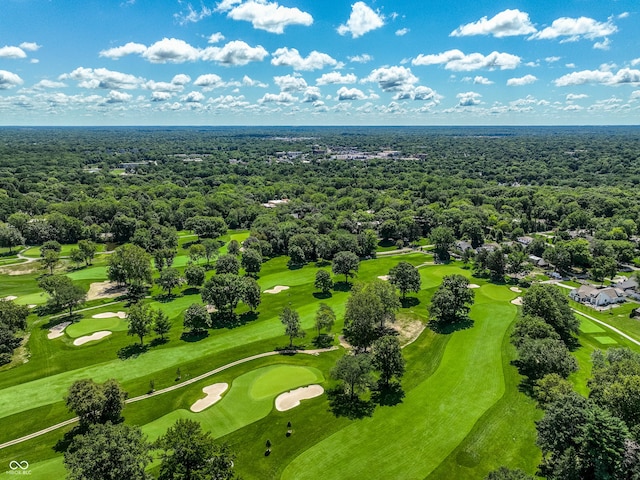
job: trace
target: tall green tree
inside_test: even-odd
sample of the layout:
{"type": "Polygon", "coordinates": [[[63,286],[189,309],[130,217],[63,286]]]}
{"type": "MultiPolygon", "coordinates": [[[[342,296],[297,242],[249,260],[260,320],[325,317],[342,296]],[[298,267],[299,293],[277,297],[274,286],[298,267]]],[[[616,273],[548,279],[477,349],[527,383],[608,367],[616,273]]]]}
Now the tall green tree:
{"type": "Polygon", "coordinates": [[[348,251],[342,251],[337,253],[334,257],[332,265],[332,270],[335,275],[345,275],[345,283],[348,283],[348,279],[356,274],[359,268],[359,259],[355,253],[348,251]]]}
{"type": "Polygon", "coordinates": [[[64,454],[64,464],[67,470],[67,480],[108,480],[135,479],[145,480],[152,478],[145,471],[152,459],[150,452],[150,446],[143,435],[140,427],[123,424],[114,425],[109,423],[90,426],[86,433],[75,436],[64,454]]]}
{"type": "Polygon", "coordinates": [[[184,314],[184,327],[189,329],[192,333],[204,331],[211,326],[211,316],[204,305],[196,303],[192,303],[187,309],[184,314]]]}
{"type": "Polygon", "coordinates": [[[467,320],[470,308],[474,300],[474,294],[473,290],[469,289],[469,282],[466,277],[456,274],[443,277],[442,283],[433,295],[429,309],[430,319],[438,323],[451,324],[467,320]]]}
{"type": "Polygon", "coordinates": [[[87,293],[81,286],[75,284],[70,278],[65,275],[50,275],[52,276],[42,277],[39,281],[39,285],[44,291],[48,293],[50,297],[47,303],[53,310],[64,309],[68,309],[70,317],[74,308],[85,302],[87,293]]]}
{"type": "Polygon", "coordinates": [[[241,265],[248,274],[252,275],[256,275],[260,272],[263,260],[260,252],[254,249],[250,248],[245,250],[242,254],[241,259],[241,265]]]}
{"type": "Polygon", "coordinates": [[[184,274],[185,278],[188,285],[194,287],[198,287],[202,286],[205,280],[206,276],[206,272],[204,268],[198,265],[191,264],[185,267],[184,274]]]}
{"type": "Polygon", "coordinates": [[[407,293],[412,292],[418,293],[421,287],[421,279],[418,270],[411,264],[405,261],[401,261],[389,271],[389,282],[397,288],[398,288],[404,301],[407,293]]]}
{"type": "Polygon", "coordinates": [[[165,312],[159,309],[154,312],[153,327],[153,331],[158,335],[159,335],[163,341],[171,329],[172,324],[168,316],[165,312]]]}
{"type": "Polygon", "coordinates": [[[140,288],[146,283],[151,283],[152,278],[151,261],[151,257],[144,249],[132,244],[125,244],[115,249],[113,253],[109,257],[108,262],[107,273],[109,280],[140,288]]]}
{"type": "Polygon", "coordinates": [[[343,382],[344,393],[350,396],[351,399],[355,399],[361,392],[366,390],[373,382],[373,377],[372,373],[373,367],[370,355],[366,354],[354,355],[347,354],[339,358],[331,372],[331,377],[335,379],[343,382]]]}
{"type": "Polygon", "coordinates": [[[448,227],[440,226],[432,229],[430,236],[431,241],[435,246],[435,250],[437,257],[441,260],[447,260],[449,257],[449,249],[453,246],[455,239],[453,230],[448,227]]]}
{"type": "Polygon", "coordinates": [[[314,284],[314,287],[319,290],[324,294],[329,294],[333,286],[333,282],[329,273],[326,270],[320,269],[316,272],[314,284]]]}
{"type": "Polygon", "coordinates": [[[374,341],[372,349],[372,360],[374,368],[380,372],[380,381],[383,386],[388,387],[393,378],[399,379],[404,375],[405,369],[405,361],[403,357],[399,341],[397,336],[386,335],[374,341]]]}
{"type": "Polygon", "coordinates": [[[238,275],[240,268],[240,263],[235,256],[230,254],[226,254],[219,257],[216,263],[215,270],[217,275],[225,274],[229,274],[238,275]]]}
{"type": "Polygon", "coordinates": [[[205,304],[213,305],[219,312],[225,315],[234,315],[235,309],[242,298],[244,287],[243,279],[236,275],[232,274],[219,274],[212,277],[206,282],[201,290],[201,296],[205,304]]]}
{"type": "Polygon", "coordinates": [[[226,444],[217,444],[208,431],[204,432],[198,422],[187,419],[179,419],[154,443],[155,448],[162,449],[159,480],[173,480],[177,479],[186,480],[231,480],[236,478],[234,471],[235,456],[226,444]]]}
{"type": "Polygon", "coordinates": [[[299,315],[299,313],[287,306],[282,311],[280,315],[280,319],[281,323],[285,326],[285,334],[289,337],[290,341],[289,348],[293,348],[293,338],[302,338],[306,336],[306,334],[302,327],[299,315]]]}
{"type": "Polygon", "coordinates": [[[344,330],[345,336],[349,343],[359,351],[368,349],[377,336],[376,326],[384,322],[385,313],[385,309],[379,297],[372,290],[358,289],[348,299],[346,305],[344,319],[344,330]]]}
{"type": "Polygon", "coordinates": [[[255,279],[251,277],[243,277],[242,280],[242,290],[241,297],[243,302],[250,308],[253,313],[260,304],[261,302],[261,290],[259,285],[255,279]]]}
{"type": "Polygon", "coordinates": [[[121,414],[124,407],[127,394],[121,387],[116,380],[111,379],[102,384],[97,383],[91,379],[81,379],[76,381],[71,385],[65,398],[67,408],[78,416],[81,425],[86,426],[91,424],[111,422],[114,423],[121,421],[121,414]]]}
{"type": "Polygon", "coordinates": [[[315,317],[315,326],[317,330],[319,337],[322,330],[330,331],[335,323],[336,317],[334,312],[332,308],[328,305],[324,303],[320,303],[315,317]]]}
{"type": "Polygon", "coordinates": [[[180,273],[177,269],[171,268],[166,268],[161,272],[159,277],[155,282],[170,296],[173,289],[180,286],[182,282],[182,279],[180,273]]]}
{"type": "Polygon", "coordinates": [[[150,334],[153,324],[153,313],[150,307],[147,306],[140,303],[136,303],[131,306],[127,316],[128,324],[128,335],[138,336],[140,340],[140,345],[144,346],[144,337],[150,334]]]}
{"type": "Polygon", "coordinates": [[[535,284],[523,295],[523,314],[541,318],[555,329],[565,343],[569,346],[575,342],[575,336],[579,331],[579,322],[574,315],[569,305],[565,294],[552,285],[544,284],[535,284]]]}

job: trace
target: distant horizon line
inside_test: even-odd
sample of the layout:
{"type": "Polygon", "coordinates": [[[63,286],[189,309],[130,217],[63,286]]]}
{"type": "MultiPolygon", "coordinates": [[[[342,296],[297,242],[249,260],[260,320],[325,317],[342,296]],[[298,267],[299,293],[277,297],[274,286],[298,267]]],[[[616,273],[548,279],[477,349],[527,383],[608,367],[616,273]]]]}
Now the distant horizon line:
{"type": "Polygon", "coordinates": [[[383,124],[361,125],[334,125],[330,124],[322,125],[270,125],[264,124],[232,125],[204,125],[194,124],[190,125],[168,124],[155,124],[121,125],[117,124],[109,125],[85,125],[79,124],[57,125],[0,125],[0,129],[57,128],[286,128],[290,129],[297,128],[630,128],[635,128],[640,127],[640,124],[524,124],[512,125],[508,124],[498,125],[489,124],[467,125],[424,125],[402,124],[387,125],[383,124]]]}

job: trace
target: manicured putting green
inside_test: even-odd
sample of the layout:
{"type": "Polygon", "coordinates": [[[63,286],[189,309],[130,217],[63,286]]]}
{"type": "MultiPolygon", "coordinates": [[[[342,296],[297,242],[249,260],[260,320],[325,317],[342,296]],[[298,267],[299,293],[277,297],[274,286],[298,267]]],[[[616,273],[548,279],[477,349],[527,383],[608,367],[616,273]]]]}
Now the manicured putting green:
{"type": "Polygon", "coordinates": [[[97,267],[92,267],[75,271],[66,275],[75,281],[79,280],[96,279],[96,281],[104,281],[105,278],[107,278],[107,266],[95,266],[97,267]]]}
{"type": "Polygon", "coordinates": [[[83,336],[88,335],[95,332],[108,330],[109,331],[128,331],[128,324],[126,320],[116,317],[114,318],[97,319],[91,318],[87,318],[68,326],[65,331],[68,336],[74,339],[83,336]]]}
{"type": "MultiPolygon", "coordinates": [[[[311,367],[281,364],[259,368],[242,375],[234,380],[229,390],[219,402],[200,413],[194,413],[183,409],[174,411],[144,426],[143,431],[153,440],[159,436],[178,419],[192,419],[200,422],[205,430],[211,431],[213,436],[217,438],[225,435],[267,416],[273,410],[275,397],[279,394],[292,389],[311,384],[324,382],[324,378],[320,370],[311,367]]],[[[211,383],[216,383],[212,378],[211,383]]],[[[201,391],[201,386],[196,387],[201,391]]]]}
{"type": "Polygon", "coordinates": [[[589,320],[584,317],[580,316],[580,331],[584,333],[604,333],[607,331],[597,324],[589,320]]]}
{"type": "Polygon", "coordinates": [[[481,286],[480,290],[482,294],[488,297],[492,300],[500,301],[501,302],[508,301],[516,297],[518,295],[504,286],[492,284],[486,284],[481,286]]]}
{"type": "Polygon", "coordinates": [[[600,336],[596,336],[592,337],[602,344],[607,345],[617,344],[618,342],[613,338],[607,335],[598,335],[600,336]]]}

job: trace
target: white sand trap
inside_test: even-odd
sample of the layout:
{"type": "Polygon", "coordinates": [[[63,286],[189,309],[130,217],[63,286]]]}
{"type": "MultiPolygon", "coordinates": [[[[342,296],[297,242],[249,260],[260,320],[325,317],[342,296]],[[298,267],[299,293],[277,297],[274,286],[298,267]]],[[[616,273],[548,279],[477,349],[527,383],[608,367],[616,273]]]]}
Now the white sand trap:
{"type": "Polygon", "coordinates": [[[38,306],[35,304],[29,304],[28,307],[30,309],[36,308],[38,306]]]}
{"type": "Polygon", "coordinates": [[[99,340],[112,334],[112,331],[100,331],[88,336],[83,336],[78,338],[74,340],[73,344],[77,346],[82,345],[91,341],[99,340]]]}
{"type": "Polygon", "coordinates": [[[512,300],[511,303],[515,305],[522,305],[523,303],[523,298],[521,297],[517,297],[517,298],[512,300]]]}
{"type": "Polygon", "coordinates": [[[125,319],[127,316],[126,312],[120,311],[116,312],[106,312],[93,315],[92,318],[99,319],[112,318],[117,317],[123,319],[125,319]]]}
{"type": "Polygon", "coordinates": [[[112,298],[120,296],[125,294],[127,290],[126,286],[119,286],[116,282],[105,281],[103,282],[95,282],[90,285],[89,291],[87,295],[87,300],[92,300],[104,298],[112,298]]]}
{"type": "Polygon", "coordinates": [[[203,411],[203,410],[219,401],[221,398],[223,393],[228,389],[229,385],[226,383],[217,383],[212,385],[205,387],[201,390],[207,395],[205,398],[197,400],[191,407],[190,410],[197,413],[203,411]]]}
{"type": "Polygon", "coordinates": [[[11,295],[9,296],[5,296],[3,300],[8,301],[12,301],[17,299],[19,297],[11,295]]]}
{"type": "Polygon", "coordinates": [[[523,291],[520,288],[516,287],[510,287],[510,290],[515,293],[520,293],[523,291]]]}
{"type": "Polygon", "coordinates": [[[277,294],[283,291],[287,290],[291,287],[287,286],[283,286],[277,285],[279,286],[276,286],[271,289],[265,290],[264,293],[273,294],[277,294]]]}
{"type": "Polygon", "coordinates": [[[49,339],[53,339],[58,338],[64,335],[64,330],[65,330],[67,326],[71,324],[71,322],[67,321],[54,326],[50,329],[48,334],[47,337],[49,339]]]}
{"type": "Polygon", "coordinates": [[[467,287],[467,288],[474,289],[480,288],[480,286],[476,284],[469,284],[467,287]]]}
{"type": "Polygon", "coordinates": [[[278,411],[287,411],[300,405],[300,401],[314,398],[323,394],[324,390],[322,386],[316,384],[305,387],[302,387],[282,394],[277,397],[275,401],[275,406],[278,411]]]}
{"type": "Polygon", "coordinates": [[[381,275],[383,276],[378,276],[377,278],[384,281],[388,281],[389,280],[389,276],[387,275],[381,275]]]}

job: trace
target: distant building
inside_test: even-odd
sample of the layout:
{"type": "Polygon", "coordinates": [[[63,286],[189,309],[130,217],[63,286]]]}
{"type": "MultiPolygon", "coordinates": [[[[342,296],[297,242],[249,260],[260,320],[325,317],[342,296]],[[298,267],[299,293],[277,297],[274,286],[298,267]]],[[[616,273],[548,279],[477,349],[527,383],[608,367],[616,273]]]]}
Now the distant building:
{"type": "Polygon", "coordinates": [[[581,287],[572,290],[569,295],[572,300],[589,305],[598,306],[600,307],[625,302],[625,295],[624,291],[613,287],[599,288],[589,285],[582,285],[581,287]]]}
{"type": "Polygon", "coordinates": [[[274,199],[262,204],[263,207],[268,208],[275,208],[279,205],[283,204],[287,204],[289,201],[289,199],[274,199]]]}

